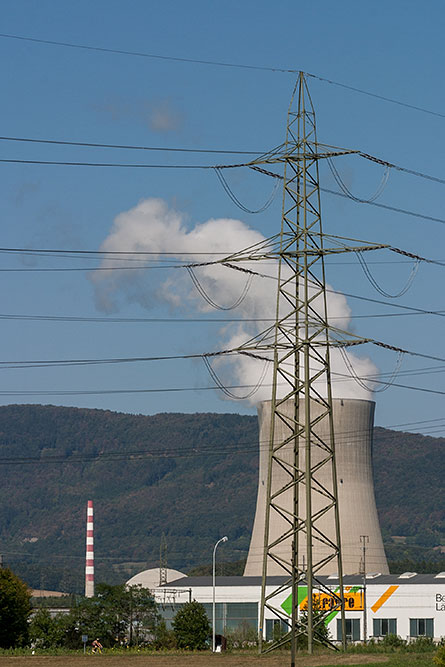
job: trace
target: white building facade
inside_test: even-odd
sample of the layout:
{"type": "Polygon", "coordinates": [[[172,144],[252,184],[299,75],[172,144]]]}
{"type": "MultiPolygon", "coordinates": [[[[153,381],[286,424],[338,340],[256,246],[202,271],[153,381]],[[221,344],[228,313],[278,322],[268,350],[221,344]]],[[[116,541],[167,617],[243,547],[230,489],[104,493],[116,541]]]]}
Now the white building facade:
{"type": "MultiPolygon", "coordinates": [[[[363,641],[366,626],[366,638],[382,639],[385,635],[393,634],[410,641],[420,637],[430,637],[437,642],[445,636],[445,573],[434,575],[407,573],[400,575],[368,575],[366,582],[366,595],[364,595],[362,576],[351,575],[344,578],[344,591],[346,602],[346,632],[349,641],[363,641]],[[366,611],[363,605],[366,597],[366,611]]],[[[259,632],[261,585],[261,577],[217,577],[215,590],[216,610],[216,632],[221,635],[246,623],[259,632]]],[[[212,614],[213,586],[211,577],[184,577],[154,590],[155,599],[160,605],[168,624],[181,605],[192,599],[203,604],[211,620],[212,614]]],[[[276,624],[280,624],[283,630],[287,629],[286,619],[290,621],[291,599],[289,589],[277,604],[283,612],[282,621],[267,612],[262,633],[267,640],[272,638],[276,624]]],[[[335,641],[341,641],[340,613],[332,612],[327,622],[331,637],[335,641]]],[[[282,576],[268,577],[268,592],[274,590],[285,580],[282,576]]],[[[307,595],[305,586],[300,586],[299,591],[299,606],[302,611],[307,607],[307,595]]],[[[339,590],[336,577],[321,577],[324,584],[334,591],[339,590]]],[[[319,594],[315,591],[316,602],[323,607],[329,606],[331,599],[326,594],[319,594]]]]}

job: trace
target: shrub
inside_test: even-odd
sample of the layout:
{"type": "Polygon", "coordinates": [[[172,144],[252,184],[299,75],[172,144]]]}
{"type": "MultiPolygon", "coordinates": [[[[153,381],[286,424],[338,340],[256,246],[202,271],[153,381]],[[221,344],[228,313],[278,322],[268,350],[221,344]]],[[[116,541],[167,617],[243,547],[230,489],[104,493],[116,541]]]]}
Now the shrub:
{"type": "Polygon", "coordinates": [[[433,660],[437,666],[441,667],[445,667],[445,646],[441,646],[434,655],[433,660]]]}
{"type": "Polygon", "coordinates": [[[406,645],[406,640],[404,640],[399,636],[395,634],[387,634],[383,639],[381,643],[385,648],[399,648],[406,645]]]}
{"type": "Polygon", "coordinates": [[[193,650],[201,650],[207,648],[207,641],[210,635],[210,625],[203,605],[195,601],[184,604],[176,614],[173,621],[173,628],[178,648],[183,648],[193,650]]]}
{"type": "Polygon", "coordinates": [[[407,648],[407,652],[432,652],[435,648],[434,640],[430,637],[426,637],[422,636],[415,639],[415,641],[408,643],[407,648]]]}
{"type": "Polygon", "coordinates": [[[28,618],[31,610],[30,599],[30,592],[26,584],[22,581],[8,568],[0,568],[0,647],[7,648],[21,646],[26,643],[28,635],[28,618]]]}
{"type": "Polygon", "coordinates": [[[247,621],[243,621],[236,629],[228,630],[225,633],[227,640],[227,648],[229,649],[250,648],[258,645],[258,634],[255,628],[250,625],[247,621]]]}

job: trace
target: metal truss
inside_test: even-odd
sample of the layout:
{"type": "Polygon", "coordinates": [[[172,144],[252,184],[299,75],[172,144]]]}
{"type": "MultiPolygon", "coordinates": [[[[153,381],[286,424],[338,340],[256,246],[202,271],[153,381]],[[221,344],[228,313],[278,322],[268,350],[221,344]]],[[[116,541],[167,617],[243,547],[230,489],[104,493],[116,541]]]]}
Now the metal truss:
{"type": "Polygon", "coordinates": [[[292,610],[290,630],[267,647],[261,642],[260,650],[266,652],[291,642],[291,664],[295,663],[298,636],[307,635],[308,652],[312,654],[314,642],[330,643],[319,630],[328,615],[337,610],[341,613],[343,633],[345,639],[343,583],[335,453],[330,363],[329,336],[321,215],[315,114],[304,74],[300,73],[289,107],[286,138],[280,157],[284,162],[283,201],[280,240],[276,320],[273,341],[257,341],[262,349],[272,349],[274,365],[264,544],[260,627],[264,628],[266,611],[285,621],[286,617],[278,603],[288,588],[292,594],[292,610]],[[330,561],[339,578],[339,592],[333,594],[316,576],[330,561]],[[271,593],[267,587],[268,568],[272,560],[288,575],[287,581],[271,593]],[[313,609],[313,590],[328,592],[333,602],[328,610],[313,609]],[[299,613],[298,588],[303,585],[307,587],[307,609],[304,614],[299,613]],[[270,538],[271,523],[278,518],[288,527],[277,537],[270,538]],[[328,514],[335,528],[333,539],[320,526],[320,520],[328,514]],[[278,383],[285,383],[286,389],[283,396],[277,392],[278,383]],[[314,548],[315,543],[322,545],[321,556],[314,548]],[[305,542],[305,554],[301,553],[301,542],[305,542]],[[326,468],[330,482],[326,484],[326,468]],[[281,480],[277,486],[275,476],[281,480]],[[291,493],[292,503],[287,502],[291,493]]]}

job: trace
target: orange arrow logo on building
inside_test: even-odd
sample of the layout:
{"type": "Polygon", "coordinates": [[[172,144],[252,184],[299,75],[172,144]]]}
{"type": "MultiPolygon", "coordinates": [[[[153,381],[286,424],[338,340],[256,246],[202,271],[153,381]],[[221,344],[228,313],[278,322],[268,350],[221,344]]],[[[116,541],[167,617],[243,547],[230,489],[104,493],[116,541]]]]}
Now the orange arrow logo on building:
{"type": "Polygon", "coordinates": [[[375,613],[381,608],[394,593],[398,588],[400,586],[396,585],[392,585],[394,586],[390,586],[374,604],[371,608],[371,610],[375,613]]]}

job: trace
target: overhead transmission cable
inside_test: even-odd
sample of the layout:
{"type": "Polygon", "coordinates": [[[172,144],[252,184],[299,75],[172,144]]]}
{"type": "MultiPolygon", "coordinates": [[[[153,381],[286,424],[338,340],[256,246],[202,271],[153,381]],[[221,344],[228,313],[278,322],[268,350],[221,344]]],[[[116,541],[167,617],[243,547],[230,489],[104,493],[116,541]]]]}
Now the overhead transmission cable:
{"type": "Polygon", "coordinates": [[[366,199],[360,198],[352,194],[352,193],[345,183],[335,165],[332,159],[328,157],[327,162],[331,172],[337,184],[345,195],[357,202],[362,203],[372,203],[383,193],[388,181],[390,170],[389,164],[386,166],[380,183],[373,195],[366,199]]]}
{"type": "Polygon", "coordinates": [[[267,372],[268,364],[267,360],[264,362],[262,371],[256,384],[252,386],[249,392],[241,396],[235,394],[230,390],[237,387],[228,386],[223,383],[207,358],[203,357],[203,360],[206,367],[217,388],[218,388],[230,398],[237,400],[243,400],[251,398],[262,386],[267,386],[263,384],[267,372]]]}
{"type": "MultiPolygon", "coordinates": [[[[251,358],[272,363],[273,360],[256,353],[240,348],[232,348],[230,349],[201,353],[178,355],[150,356],[106,358],[82,359],[31,360],[18,360],[0,361],[0,368],[27,368],[79,366],[105,364],[115,364],[158,361],[192,359],[224,357],[242,354],[251,358]]],[[[371,338],[362,338],[352,334],[348,334],[352,339],[332,339],[330,346],[335,347],[351,347],[366,344],[371,344],[392,351],[416,357],[445,363],[445,358],[439,356],[406,349],[371,338]]],[[[336,330],[335,327],[330,327],[331,332],[340,334],[344,336],[344,332],[336,330]]]]}
{"type": "Polygon", "coordinates": [[[236,205],[243,211],[250,214],[257,214],[266,211],[274,200],[278,190],[279,183],[276,179],[272,192],[264,204],[259,209],[250,209],[245,206],[234,193],[224,176],[220,167],[214,167],[214,170],[224,190],[231,200],[236,205]]]}
{"type": "MultiPolygon", "coordinates": [[[[225,443],[223,447],[210,442],[195,444],[179,448],[175,446],[157,448],[130,450],[106,450],[101,453],[92,455],[76,454],[67,455],[63,454],[51,455],[47,452],[43,455],[21,457],[13,456],[0,457],[0,465],[9,464],[19,465],[24,464],[34,464],[77,463],[89,461],[111,462],[118,461],[136,462],[142,458],[153,458],[164,457],[181,458],[206,455],[212,456],[240,454],[267,450],[270,444],[267,440],[256,440],[225,443]]],[[[338,432],[338,443],[345,447],[354,447],[368,430],[361,429],[338,432]]],[[[381,444],[393,437],[393,433],[390,431],[377,436],[381,444]]],[[[409,436],[418,435],[418,433],[408,432],[409,436]]],[[[376,427],[390,429],[394,426],[376,427]]]]}
{"type": "MultiPolygon", "coordinates": [[[[0,163],[7,163],[40,165],[67,166],[117,168],[122,168],[187,169],[215,169],[215,165],[147,164],[120,163],[60,161],[54,160],[31,160],[0,158],[0,163]]],[[[445,224],[445,219],[435,216],[433,216],[373,201],[359,200],[359,202],[386,210],[433,222],[445,224]]],[[[320,187],[320,191],[345,198],[351,199],[350,195],[324,187],[320,187]]],[[[239,164],[235,165],[217,165],[218,169],[232,168],[237,167],[247,167],[255,168],[248,164],[239,164]]],[[[281,176],[265,170],[261,170],[261,172],[277,178],[281,178],[281,176]]]]}
{"type": "Polygon", "coordinates": [[[237,300],[228,306],[222,306],[216,303],[208,294],[197,277],[192,267],[186,267],[194,286],[203,299],[211,306],[216,309],[224,311],[227,311],[235,309],[243,302],[247,295],[253,280],[255,274],[250,274],[247,279],[243,289],[237,300]]]}
{"type": "Polygon", "coordinates": [[[386,391],[389,387],[393,386],[398,375],[403,361],[403,353],[398,353],[396,364],[391,376],[386,382],[378,379],[372,380],[373,385],[371,388],[364,379],[358,375],[345,349],[339,348],[342,357],[346,367],[352,379],[360,386],[367,391],[374,392],[381,392],[386,391]],[[374,386],[376,383],[382,385],[379,387],[374,386]]]}
{"type": "MultiPolygon", "coordinates": [[[[198,59],[149,53],[145,52],[103,47],[79,43],[44,39],[9,33],[0,33],[0,38],[66,48],[134,57],[212,66],[250,70],[265,71],[274,73],[297,74],[301,71],[294,68],[288,68],[221,61],[206,59],[198,59]]],[[[415,105],[354,86],[312,73],[304,72],[305,75],[319,81],[392,104],[445,119],[445,113],[440,112],[415,105]]]]}
{"type": "Polygon", "coordinates": [[[204,149],[196,148],[151,146],[139,145],[117,144],[67,140],[43,139],[26,137],[4,136],[0,136],[0,141],[5,141],[51,145],[69,146],[126,150],[135,150],[155,152],[173,152],[196,153],[254,155],[260,155],[265,151],[254,151],[218,149],[204,149]]]}
{"type": "Polygon", "coordinates": [[[404,295],[410,288],[417,274],[420,263],[420,258],[415,260],[414,266],[412,267],[411,272],[404,287],[398,292],[393,295],[382,288],[372,274],[361,251],[355,251],[358,260],[367,278],[372,286],[383,296],[390,298],[398,298],[404,295]]]}

